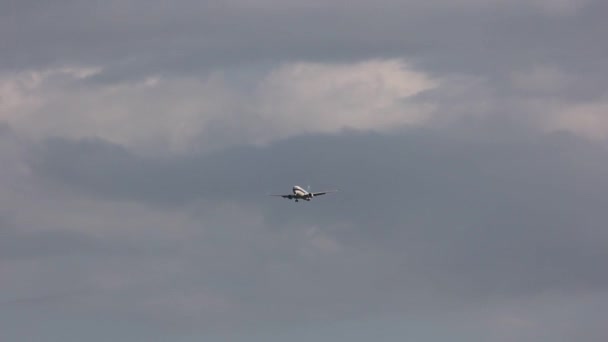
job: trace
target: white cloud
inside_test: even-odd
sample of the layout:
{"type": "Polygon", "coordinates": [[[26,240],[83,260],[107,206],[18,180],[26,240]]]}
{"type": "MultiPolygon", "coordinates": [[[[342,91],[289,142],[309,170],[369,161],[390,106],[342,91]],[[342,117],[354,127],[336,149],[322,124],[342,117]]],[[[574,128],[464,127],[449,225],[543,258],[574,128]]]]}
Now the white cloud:
{"type": "Polygon", "coordinates": [[[566,131],[580,135],[592,140],[608,141],[608,101],[601,101],[565,106],[559,110],[557,112],[548,123],[548,129],[552,131],[566,131]]]}
{"type": "Polygon", "coordinates": [[[243,90],[229,84],[221,75],[215,74],[203,80],[189,77],[173,78],[151,77],[137,83],[103,84],[86,83],[86,78],[101,71],[95,68],[66,68],[47,71],[35,71],[3,77],[0,81],[0,119],[7,121],[17,133],[35,139],[57,136],[72,138],[98,137],[139,151],[162,150],[173,152],[185,152],[202,142],[218,145],[236,143],[262,143],[307,133],[334,133],[346,128],[365,130],[385,131],[400,125],[421,123],[427,118],[428,108],[407,101],[413,96],[439,84],[422,73],[413,71],[401,60],[379,60],[350,64],[293,63],[277,68],[254,82],[254,89],[243,90]]]}
{"type": "Polygon", "coordinates": [[[566,132],[588,140],[603,143],[608,142],[608,101],[604,96],[592,100],[584,101],[568,100],[557,95],[564,92],[551,93],[550,86],[540,87],[541,93],[528,95],[522,98],[517,97],[510,100],[511,104],[510,110],[514,113],[521,114],[519,118],[530,128],[538,130],[540,135],[541,133],[566,132]]]}
{"type": "Polygon", "coordinates": [[[264,122],[273,122],[276,129],[275,135],[282,137],[296,133],[315,132],[331,133],[346,129],[385,131],[400,125],[423,123],[428,117],[430,108],[408,101],[412,96],[435,87],[439,84],[424,74],[413,71],[400,60],[383,60],[353,64],[339,65],[308,63],[301,63],[285,66],[274,71],[261,83],[256,96],[259,102],[259,113],[264,122]]]}
{"type": "Polygon", "coordinates": [[[512,87],[525,91],[526,97],[503,98],[482,79],[466,75],[450,76],[434,79],[423,73],[413,70],[403,60],[391,59],[339,64],[299,62],[282,65],[247,81],[248,88],[215,72],[203,80],[193,77],[149,77],[140,81],[111,84],[90,82],[89,77],[103,72],[98,68],[64,68],[0,76],[0,121],[8,122],[17,137],[35,140],[56,136],[72,139],[96,137],[124,146],[138,153],[182,153],[237,144],[263,144],[304,134],[332,134],[347,129],[387,133],[407,125],[433,125],[459,120],[463,117],[484,117],[500,108],[511,108],[513,112],[525,114],[535,127],[548,131],[567,131],[595,140],[608,139],[607,105],[605,100],[585,103],[572,103],[557,97],[575,82],[569,74],[552,65],[539,65],[527,70],[514,71],[510,76],[512,87]],[[429,96],[417,96],[427,91],[429,96]]]}
{"type": "Polygon", "coordinates": [[[72,138],[97,137],[140,150],[150,148],[182,149],[191,138],[199,134],[204,121],[215,113],[223,111],[222,105],[230,103],[227,99],[220,80],[214,77],[203,81],[188,78],[174,79],[149,78],[141,82],[105,85],[87,84],[83,82],[83,70],[78,69],[74,72],[60,69],[49,72],[30,72],[4,78],[0,83],[1,96],[4,100],[0,106],[0,119],[7,121],[18,134],[34,139],[41,139],[53,136],[72,138]]]}

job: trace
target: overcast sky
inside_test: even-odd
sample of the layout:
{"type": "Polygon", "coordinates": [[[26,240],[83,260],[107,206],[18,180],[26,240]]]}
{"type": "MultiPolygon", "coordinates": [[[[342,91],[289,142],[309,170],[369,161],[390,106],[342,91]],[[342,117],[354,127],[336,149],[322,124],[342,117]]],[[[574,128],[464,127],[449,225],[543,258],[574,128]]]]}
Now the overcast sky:
{"type": "Polygon", "coordinates": [[[150,341],[268,342],[351,341],[602,342],[608,340],[608,61],[606,0],[309,0],[144,1],[0,0],[0,338],[1,342],[150,341]],[[298,204],[266,194],[289,192],[295,183],[315,190],[340,189],[339,193],[298,204]]]}

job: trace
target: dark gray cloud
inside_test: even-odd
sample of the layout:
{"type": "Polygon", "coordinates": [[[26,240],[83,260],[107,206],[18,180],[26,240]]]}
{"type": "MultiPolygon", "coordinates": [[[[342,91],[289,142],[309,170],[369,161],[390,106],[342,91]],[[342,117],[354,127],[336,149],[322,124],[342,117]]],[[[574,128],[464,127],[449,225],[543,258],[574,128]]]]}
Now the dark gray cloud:
{"type": "MultiPolygon", "coordinates": [[[[381,265],[381,270],[362,270],[351,283],[376,286],[406,297],[413,295],[408,289],[423,285],[451,298],[530,295],[549,290],[572,291],[605,291],[608,280],[601,268],[608,260],[603,224],[606,220],[603,175],[608,168],[605,150],[572,136],[557,134],[540,138],[524,134],[504,141],[489,142],[472,137],[455,136],[447,132],[413,130],[397,137],[356,133],[337,136],[316,136],[290,140],[263,148],[246,147],[227,150],[213,155],[165,160],[145,159],[102,141],[50,141],[34,156],[32,166],[35,174],[90,196],[137,201],[163,206],[181,206],[198,201],[229,201],[255,207],[263,211],[268,230],[277,232],[293,229],[294,222],[330,227],[345,223],[349,227],[324,231],[341,246],[350,249],[350,259],[381,265]],[[266,193],[288,191],[295,178],[318,187],[340,187],[342,193],[298,206],[266,197],[266,193]],[[376,254],[366,256],[365,249],[376,254]]],[[[353,308],[361,307],[354,290],[351,299],[341,288],[350,282],[335,274],[322,280],[312,275],[310,281],[335,282],[337,287],[327,293],[331,296],[347,296],[353,308]]],[[[272,301],[272,295],[260,289],[252,289],[253,296],[272,301]]],[[[392,299],[381,296],[383,305],[392,299]]],[[[324,304],[333,301],[323,297],[324,304]]]]}
{"type": "Polygon", "coordinates": [[[126,257],[150,254],[157,254],[170,251],[170,246],[154,246],[150,245],[145,247],[122,240],[95,237],[84,233],[66,230],[61,230],[61,227],[48,227],[46,232],[43,226],[32,229],[28,227],[19,227],[8,219],[0,218],[0,260],[4,261],[17,260],[32,260],[57,257],[77,257],[90,256],[97,257],[121,255],[126,257]],[[27,232],[28,228],[32,230],[27,232]]]}
{"type": "Polygon", "coordinates": [[[380,3],[356,2],[347,6],[331,2],[309,6],[292,3],[204,2],[181,1],[168,5],[160,1],[93,4],[80,2],[49,2],[44,5],[3,1],[2,59],[4,68],[73,64],[100,65],[108,68],[106,77],[144,76],[151,73],[191,72],[216,67],[290,60],[358,60],[374,57],[413,57],[426,69],[439,72],[452,71],[489,74],[508,72],[515,66],[524,68],[531,65],[550,63],[590,75],[605,68],[606,45],[601,43],[606,26],[601,14],[606,11],[604,1],[582,1],[579,9],[559,13],[560,1],[537,1],[545,6],[517,2],[510,6],[499,1],[494,6],[465,0],[460,6],[449,6],[449,2],[438,1],[428,4],[412,2],[404,3],[386,0],[380,3]]]}
{"type": "Polygon", "coordinates": [[[29,234],[20,232],[14,228],[7,227],[3,224],[0,230],[0,260],[20,259],[24,258],[31,259],[70,255],[75,256],[80,256],[90,254],[128,254],[129,248],[118,243],[102,243],[97,239],[82,234],[56,231],[36,233],[29,234]]]}

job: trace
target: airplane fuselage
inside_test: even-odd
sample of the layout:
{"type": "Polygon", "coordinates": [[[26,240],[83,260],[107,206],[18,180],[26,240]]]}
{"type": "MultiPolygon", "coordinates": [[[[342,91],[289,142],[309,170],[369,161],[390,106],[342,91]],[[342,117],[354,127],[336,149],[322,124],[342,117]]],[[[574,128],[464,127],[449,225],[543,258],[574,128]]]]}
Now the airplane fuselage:
{"type": "Polygon", "coordinates": [[[293,195],[296,200],[301,199],[308,201],[313,197],[312,193],[309,192],[303,189],[302,187],[295,185],[292,189],[293,195]]]}

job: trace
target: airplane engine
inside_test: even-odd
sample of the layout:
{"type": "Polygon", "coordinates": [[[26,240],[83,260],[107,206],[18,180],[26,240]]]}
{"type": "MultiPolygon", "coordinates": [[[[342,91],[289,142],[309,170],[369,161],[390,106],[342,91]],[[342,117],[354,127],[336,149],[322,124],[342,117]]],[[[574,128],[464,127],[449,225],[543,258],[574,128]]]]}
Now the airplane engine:
{"type": "Polygon", "coordinates": [[[314,196],[314,194],[310,193],[308,195],[309,199],[313,198],[314,196]]]}

